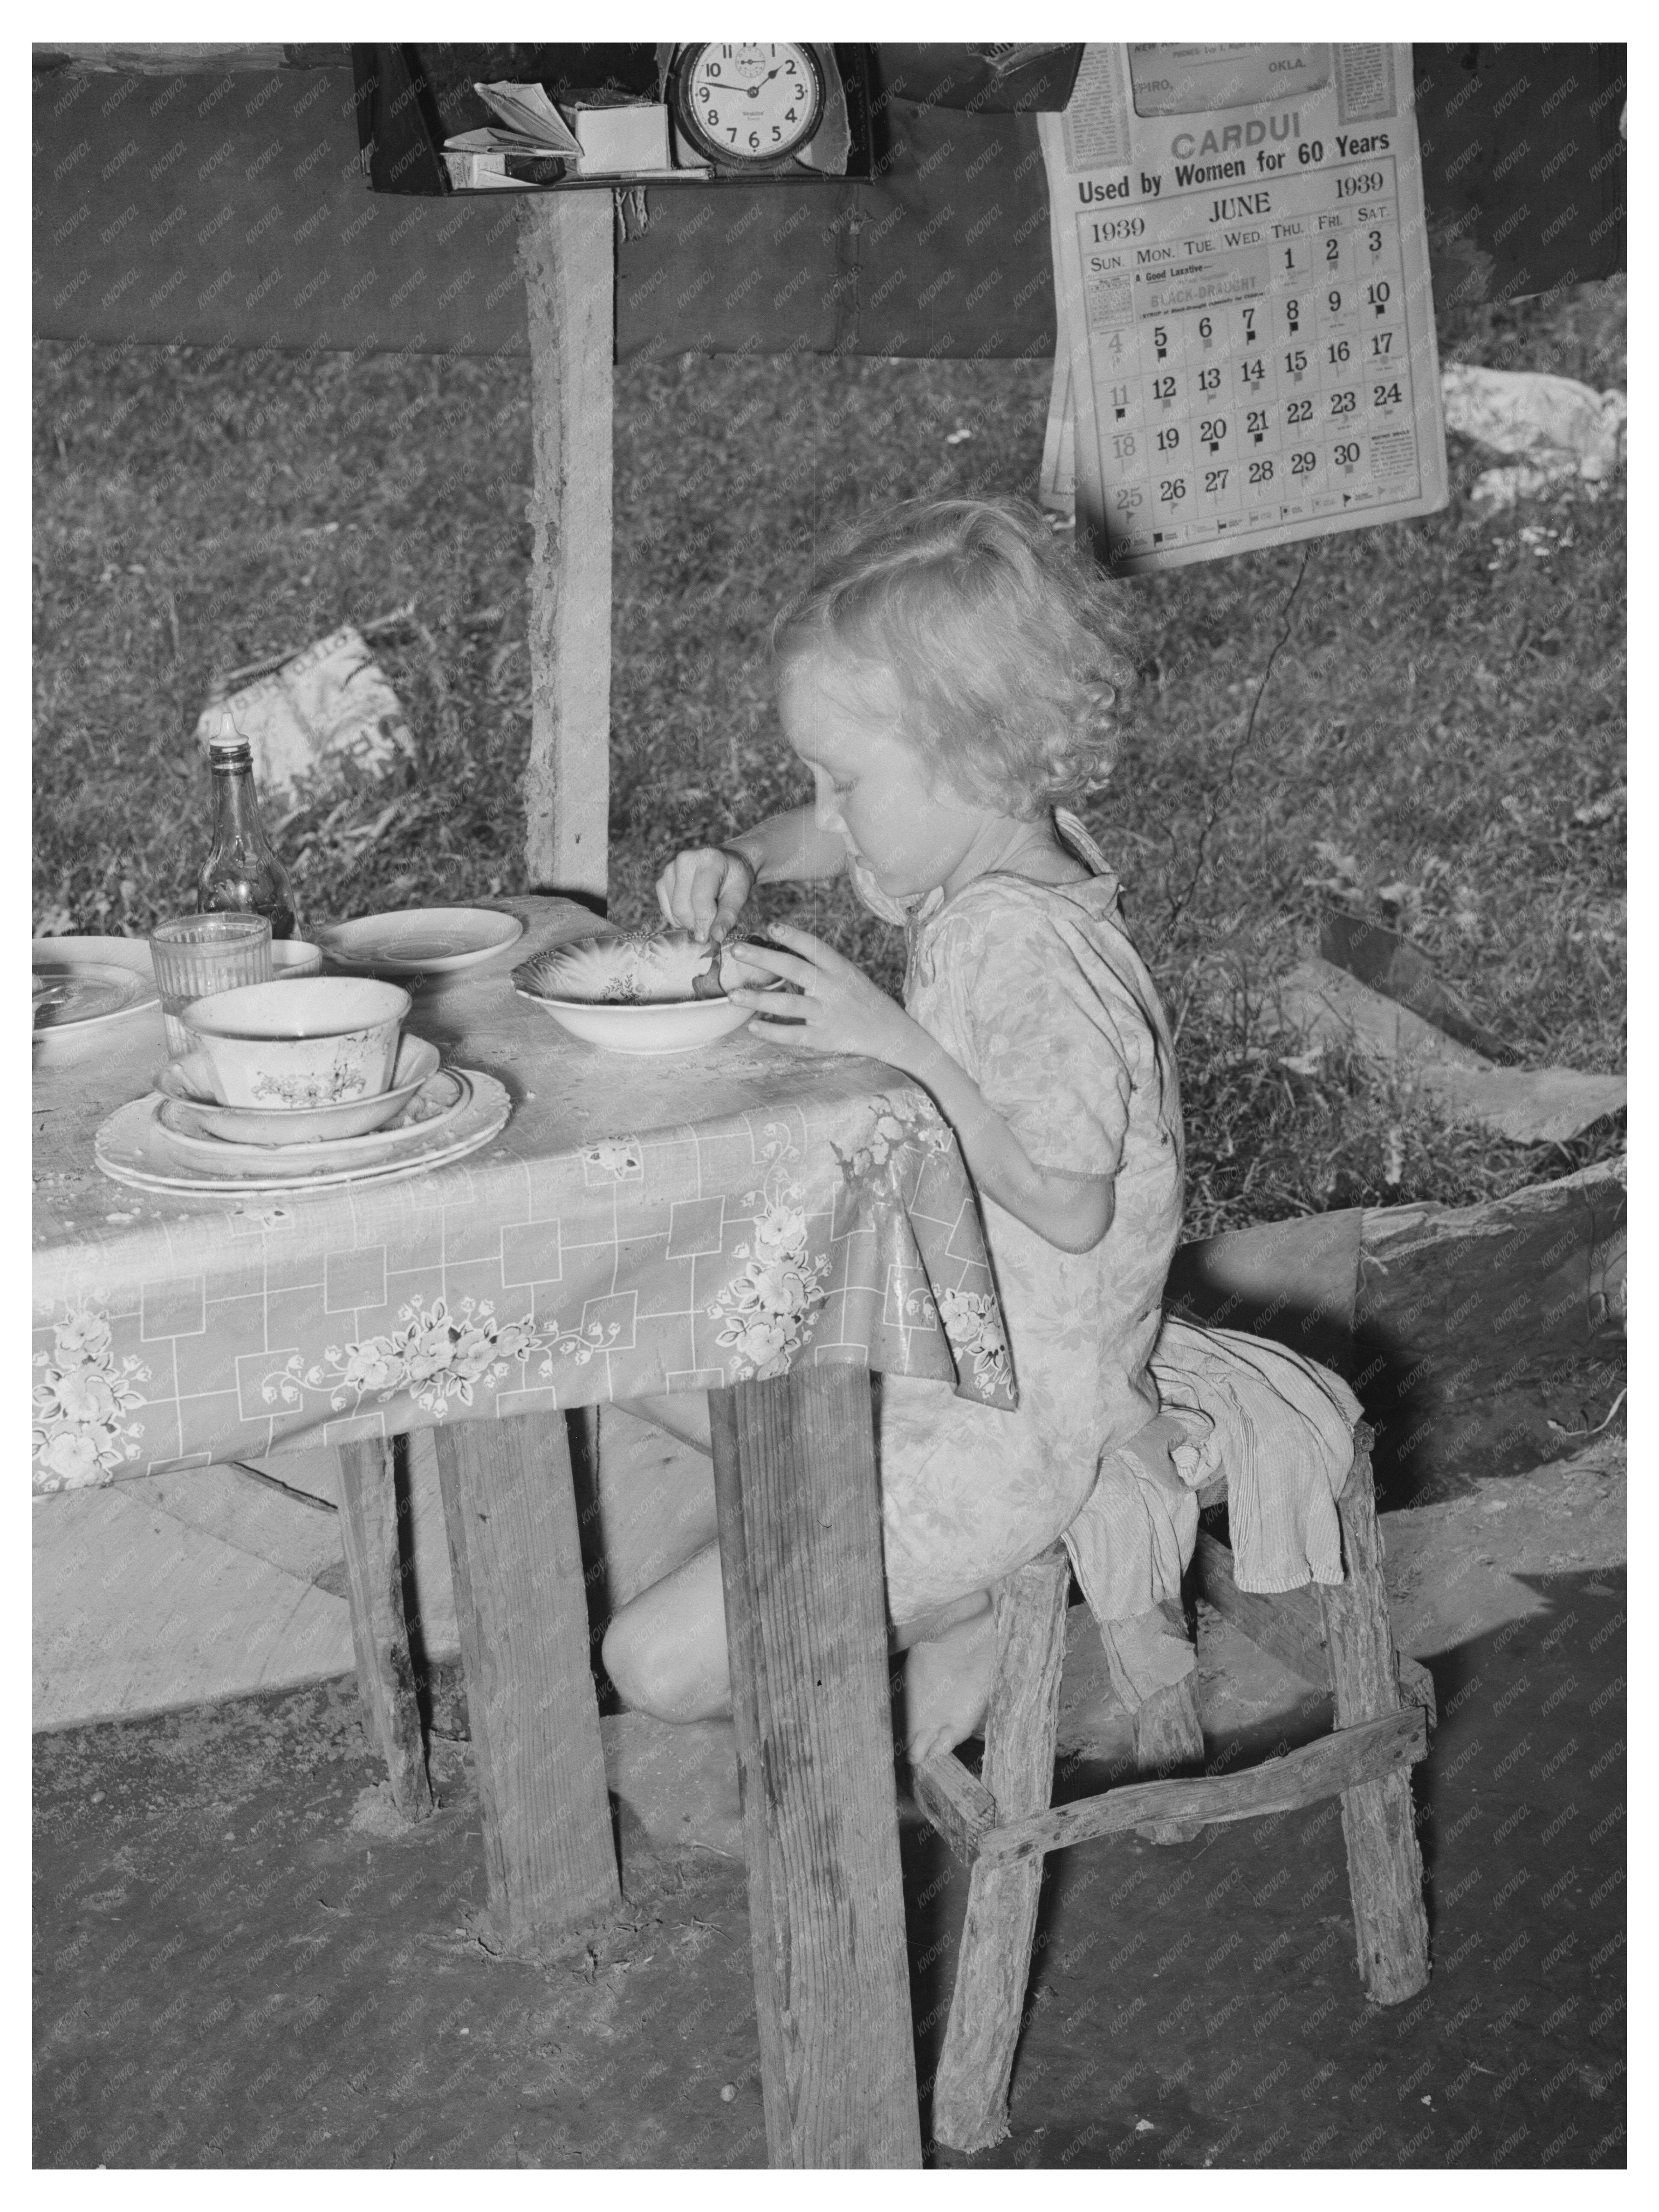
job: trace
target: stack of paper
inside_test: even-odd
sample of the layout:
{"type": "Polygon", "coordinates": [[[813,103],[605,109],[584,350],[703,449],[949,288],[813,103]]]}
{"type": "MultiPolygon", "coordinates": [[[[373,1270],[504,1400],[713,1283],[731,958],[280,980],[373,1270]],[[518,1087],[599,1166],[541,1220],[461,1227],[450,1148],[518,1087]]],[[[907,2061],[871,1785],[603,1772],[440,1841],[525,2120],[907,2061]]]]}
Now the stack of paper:
{"type": "Polygon", "coordinates": [[[474,88],[498,121],[493,125],[453,135],[445,141],[445,159],[453,184],[459,188],[523,187],[556,181],[567,174],[659,176],[684,173],[671,159],[667,108],[663,104],[619,100],[592,94],[574,96],[558,107],[538,82],[476,84],[474,88]]]}

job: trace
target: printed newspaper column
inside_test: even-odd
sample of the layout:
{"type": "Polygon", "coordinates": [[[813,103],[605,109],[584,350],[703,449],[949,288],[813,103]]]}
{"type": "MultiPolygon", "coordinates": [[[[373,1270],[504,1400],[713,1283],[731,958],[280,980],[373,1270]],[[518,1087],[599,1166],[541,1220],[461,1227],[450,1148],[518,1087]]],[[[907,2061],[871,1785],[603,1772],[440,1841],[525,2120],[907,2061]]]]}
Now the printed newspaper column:
{"type": "Polygon", "coordinates": [[[1046,510],[1074,523],[1076,512],[1075,410],[1072,386],[1072,334],[1066,310],[1066,299],[1060,278],[1066,252],[1065,212],[1049,167],[1049,221],[1051,258],[1055,275],[1054,298],[1056,325],[1055,351],[1040,477],[1039,503],[1046,510]]]}
{"type": "MultiPolygon", "coordinates": [[[[1066,110],[1037,118],[1048,175],[1059,332],[1069,349],[1079,523],[1113,568],[1127,574],[1436,511],[1448,498],[1445,445],[1408,45],[1090,45],[1066,110]]],[[[1059,366],[1050,428],[1057,490],[1064,445],[1059,366]]]]}

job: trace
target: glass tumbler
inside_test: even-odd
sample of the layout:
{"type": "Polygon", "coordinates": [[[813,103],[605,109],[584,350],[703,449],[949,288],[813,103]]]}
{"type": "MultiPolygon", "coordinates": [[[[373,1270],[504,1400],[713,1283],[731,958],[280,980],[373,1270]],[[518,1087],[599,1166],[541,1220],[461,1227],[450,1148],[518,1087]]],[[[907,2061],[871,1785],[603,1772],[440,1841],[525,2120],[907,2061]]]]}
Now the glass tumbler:
{"type": "Polygon", "coordinates": [[[152,929],[149,939],[155,980],[161,997],[169,1054],[180,1058],[194,1048],[195,1040],[178,1018],[190,1002],[239,986],[271,980],[271,923],[266,915],[212,913],[165,921],[152,929]]]}

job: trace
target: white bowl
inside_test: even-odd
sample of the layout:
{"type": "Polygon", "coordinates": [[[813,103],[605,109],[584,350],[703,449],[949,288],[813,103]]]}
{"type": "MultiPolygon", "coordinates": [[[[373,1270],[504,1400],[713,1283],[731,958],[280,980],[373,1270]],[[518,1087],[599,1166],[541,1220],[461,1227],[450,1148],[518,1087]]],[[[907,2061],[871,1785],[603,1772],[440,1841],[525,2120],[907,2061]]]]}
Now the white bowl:
{"type": "Polygon", "coordinates": [[[391,1085],[400,1027],[412,1004],[409,993],[393,983],[347,977],[319,977],[245,985],[188,1003],[177,1018],[198,1042],[184,1066],[188,1080],[228,1106],[298,1109],[380,1096],[391,1085]]]}
{"type": "Polygon", "coordinates": [[[273,980],[301,980],[319,975],[322,973],[323,954],[321,946],[299,939],[273,940],[270,950],[273,980]]]}
{"type": "Polygon", "coordinates": [[[606,1049],[635,1054],[672,1054],[695,1050],[742,1027],[753,1018],[755,1010],[724,998],[657,1004],[628,1004],[554,1000],[516,986],[520,995],[541,1009],[572,1035],[606,1049]]]}
{"type": "Polygon", "coordinates": [[[230,1142],[257,1146],[307,1144],[359,1136],[379,1127],[401,1112],[439,1067],[439,1048],[422,1039],[406,1036],[401,1042],[390,1089],[375,1096],[319,1106],[243,1108],[220,1104],[200,1088],[200,1073],[185,1061],[168,1063],[155,1078],[155,1088],[176,1105],[196,1134],[230,1142]]]}
{"type": "MultiPolygon", "coordinates": [[[[708,996],[696,996],[696,983],[707,980],[714,949],[683,929],[623,933],[605,924],[582,939],[550,949],[513,969],[514,988],[574,1035],[604,1048],[628,1054],[653,1054],[693,1051],[745,1025],[756,1010],[734,1003],[720,990],[708,996]]],[[[781,980],[749,969],[739,979],[747,988],[784,989],[781,980]]]]}

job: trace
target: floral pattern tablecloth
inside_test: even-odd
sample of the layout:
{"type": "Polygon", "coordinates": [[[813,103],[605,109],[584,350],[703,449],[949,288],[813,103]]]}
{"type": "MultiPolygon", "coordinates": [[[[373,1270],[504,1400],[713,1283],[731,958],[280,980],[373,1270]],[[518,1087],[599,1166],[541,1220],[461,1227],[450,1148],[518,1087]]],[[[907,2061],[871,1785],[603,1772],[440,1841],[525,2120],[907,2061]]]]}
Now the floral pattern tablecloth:
{"type": "Polygon", "coordinates": [[[495,1418],[774,1376],[804,1361],[841,1360],[953,1382],[957,1392],[1006,1408],[1015,1392],[975,1204],[955,1141],[924,1092],[871,1061],[798,1058],[741,1032],[704,1052],[657,1060],[624,1059],[577,1042],[514,991],[505,969],[535,947],[592,926],[563,901],[514,902],[536,926],[507,960],[419,993],[410,1027],[507,1085],[515,1113],[499,1140],[470,1159],[403,1183],[239,1197],[150,1196],[107,1181],[92,1163],[97,1122],[145,1089],[163,1054],[158,1018],[134,1018],[92,1060],[36,1075],[33,1486],[45,1492],[306,1445],[337,1444],[459,1418],[495,1418]]]}

